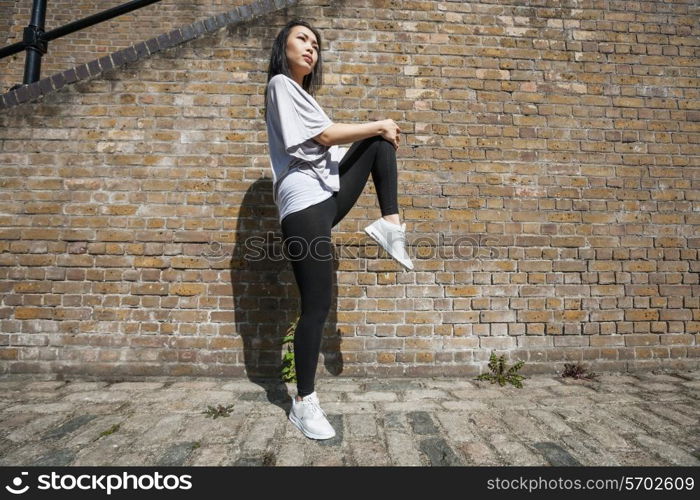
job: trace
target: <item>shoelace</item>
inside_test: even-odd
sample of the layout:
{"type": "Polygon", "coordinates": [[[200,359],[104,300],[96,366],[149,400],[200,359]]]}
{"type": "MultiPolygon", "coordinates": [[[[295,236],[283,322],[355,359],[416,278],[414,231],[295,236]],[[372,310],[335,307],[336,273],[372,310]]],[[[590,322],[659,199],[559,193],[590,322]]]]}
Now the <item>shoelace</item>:
{"type": "Polygon", "coordinates": [[[308,406],[311,410],[312,414],[316,414],[316,413],[320,412],[325,416],[327,416],[326,412],[320,407],[319,403],[315,400],[311,399],[312,400],[305,400],[308,406]]]}

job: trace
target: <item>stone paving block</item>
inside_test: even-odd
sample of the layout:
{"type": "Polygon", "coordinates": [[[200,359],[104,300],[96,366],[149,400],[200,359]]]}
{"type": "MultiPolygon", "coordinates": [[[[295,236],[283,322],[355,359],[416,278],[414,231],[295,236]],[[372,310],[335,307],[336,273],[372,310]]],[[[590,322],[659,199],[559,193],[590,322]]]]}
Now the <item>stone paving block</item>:
{"type": "Polygon", "coordinates": [[[436,411],[434,414],[435,418],[445,432],[447,439],[455,442],[476,440],[477,438],[474,432],[473,425],[469,420],[469,413],[461,411],[436,411]]]}
{"type": "Polygon", "coordinates": [[[360,439],[362,440],[348,439],[352,453],[353,463],[357,466],[391,466],[391,461],[384,440],[374,439],[360,439]]]}
{"type": "Polygon", "coordinates": [[[397,412],[389,411],[380,416],[383,421],[383,428],[386,430],[403,430],[407,429],[408,425],[405,413],[401,412],[397,412]]]}
{"type": "Polygon", "coordinates": [[[78,452],[72,466],[95,466],[128,465],[123,454],[137,454],[141,456],[141,463],[154,463],[155,457],[152,450],[145,449],[142,442],[132,436],[117,432],[100,438],[92,443],[90,447],[85,447],[78,452]]]}
{"type": "MultiPolygon", "coordinates": [[[[151,420],[150,425],[146,430],[138,435],[139,446],[146,446],[155,445],[160,442],[170,442],[174,436],[179,435],[185,420],[185,416],[180,414],[167,415],[155,420],[151,420]]],[[[120,430],[122,429],[120,425],[120,430]]]]}
{"type": "Polygon", "coordinates": [[[163,448],[161,456],[156,461],[156,466],[163,467],[171,467],[176,466],[181,467],[185,465],[195,449],[199,446],[199,443],[188,441],[177,441],[179,442],[169,443],[163,448]]]}
{"type": "Polygon", "coordinates": [[[250,418],[244,424],[237,436],[237,441],[239,443],[242,454],[248,453],[252,451],[259,452],[265,451],[269,442],[274,436],[278,428],[280,429],[284,422],[284,420],[278,417],[265,417],[261,418],[250,418]]]}
{"type": "Polygon", "coordinates": [[[612,431],[620,434],[629,433],[644,433],[645,429],[639,426],[632,421],[624,417],[630,406],[625,405],[611,406],[604,407],[599,406],[589,409],[589,417],[599,424],[609,427],[612,431]]]}
{"type": "Polygon", "coordinates": [[[41,402],[42,403],[48,403],[56,400],[56,392],[52,391],[16,391],[3,396],[7,398],[11,398],[14,404],[21,403],[26,403],[28,404],[41,402]]]}
{"type": "Polygon", "coordinates": [[[700,405],[693,402],[676,402],[671,404],[666,405],[666,407],[670,408],[684,415],[695,419],[700,421],[700,405]]]}
{"type": "Polygon", "coordinates": [[[477,435],[482,436],[486,433],[507,433],[508,429],[505,424],[504,424],[499,412],[493,411],[486,411],[484,412],[479,411],[475,412],[469,412],[468,420],[472,424],[472,428],[477,435]]]}
{"type": "Polygon", "coordinates": [[[45,448],[34,444],[29,444],[24,446],[21,446],[0,457],[0,466],[30,466],[36,462],[45,452],[45,448]]]}
{"type": "Polygon", "coordinates": [[[648,404],[642,406],[643,411],[654,413],[660,417],[673,422],[678,425],[683,426],[691,426],[698,425],[698,418],[692,418],[683,413],[679,412],[674,405],[668,405],[648,404]]]}
{"type": "Polygon", "coordinates": [[[48,428],[53,428],[67,420],[67,415],[60,413],[58,414],[50,414],[41,416],[37,415],[33,419],[22,426],[15,429],[6,435],[6,439],[16,443],[22,443],[37,440],[41,434],[48,428]]]}
{"type": "Polygon", "coordinates": [[[548,465],[548,461],[539,453],[534,453],[523,444],[515,440],[513,435],[496,433],[488,435],[489,442],[499,455],[505,464],[514,466],[537,465],[548,465]]]}
{"type": "Polygon", "coordinates": [[[379,391],[380,392],[395,392],[414,389],[419,389],[423,387],[422,381],[419,379],[400,379],[390,378],[388,379],[373,379],[366,381],[363,385],[361,390],[367,392],[379,391]]]}
{"type": "MultiPolygon", "coordinates": [[[[300,445],[299,441],[295,440],[285,440],[278,445],[276,456],[276,466],[305,466],[306,462],[304,450],[304,446],[300,445]]],[[[301,435],[301,433],[295,428],[296,432],[301,435]]]]}
{"type": "Polygon", "coordinates": [[[14,430],[22,427],[26,425],[34,419],[40,417],[40,414],[18,413],[17,412],[9,413],[2,412],[0,415],[0,436],[5,436],[14,430]]]}
{"type": "Polygon", "coordinates": [[[441,409],[441,403],[437,401],[421,400],[415,400],[417,401],[396,402],[376,403],[376,407],[380,409],[380,411],[387,412],[401,411],[405,412],[416,411],[432,411],[441,409]]]}
{"type": "Polygon", "coordinates": [[[69,393],[62,398],[61,401],[80,403],[89,402],[120,402],[131,401],[133,398],[133,394],[127,391],[112,391],[96,390],[94,391],[81,391],[69,393]]]}
{"type": "Polygon", "coordinates": [[[62,448],[51,448],[44,448],[44,454],[38,457],[33,464],[33,466],[46,467],[57,467],[70,466],[74,460],[77,452],[74,450],[62,448]]]}
{"type": "Polygon", "coordinates": [[[428,466],[460,466],[465,465],[462,459],[450,446],[442,437],[428,437],[420,439],[418,447],[422,454],[426,457],[428,466]]]}
{"type": "Polygon", "coordinates": [[[60,388],[60,392],[64,393],[71,392],[77,392],[82,391],[86,392],[95,391],[102,389],[109,385],[108,382],[104,382],[98,381],[90,382],[72,381],[60,388]]]}
{"type": "Polygon", "coordinates": [[[575,434],[562,436],[557,443],[583,465],[586,466],[617,466],[621,465],[620,461],[613,454],[606,450],[594,447],[587,446],[584,441],[591,446],[595,446],[587,435],[578,433],[575,434]]]}
{"type": "Polygon", "coordinates": [[[371,402],[329,402],[322,405],[323,409],[328,413],[342,414],[365,413],[369,412],[376,413],[375,405],[371,402]]]}
{"type": "Polygon", "coordinates": [[[418,466],[422,465],[419,451],[414,440],[412,434],[398,431],[394,429],[386,430],[387,450],[391,460],[391,465],[396,466],[418,466]]]}
{"type": "Polygon", "coordinates": [[[550,466],[581,466],[580,462],[573,457],[565,448],[561,447],[558,443],[550,441],[533,442],[532,447],[542,454],[550,466]]]}
{"type": "Polygon", "coordinates": [[[593,400],[589,397],[585,396],[559,396],[551,398],[541,398],[537,400],[538,406],[542,409],[579,408],[584,408],[589,407],[593,404],[593,400]]]}
{"type": "Polygon", "coordinates": [[[393,401],[397,401],[399,396],[394,392],[368,391],[369,392],[346,393],[346,397],[348,401],[353,402],[372,402],[376,401],[381,402],[393,401]]]}
{"type": "Polygon", "coordinates": [[[551,411],[534,409],[536,410],[529,410],[528,412],[539,426],[547,431],[546,434],[551,436],[552,435],[570,434],[573,432],[570,426],[566,424],[563,418],[556,413],[551,411]]]}
{"type": "Polygon", "coordinates": [[[498,466],[502,465],[502,461],[498,457],[496,453],[484,442],[480,440],[473,441],[456,443],[455,448],[460,451],[464,459],[465,465],[484,466],[498,466]]]}
{"type": "Polygon", "coordinates": [[[413,433],[418,435],[435,434],[439,434],[439,429],[429,413],[425,411],[415,411],[407,413],[407,419],[409,426],[413,433]]]}
{"type": "Polygon", "coordinates": [[[671,464],[683,466],[700,466],[700,460],[696,457],[678,447],[671,444],[666,441],[644,434],[639,434],[634,436],[634,440],[647,450],[652,453],[659,456],[671,464]]]}
{"type": "Polygon", "coordinates": [[[42,436],[42,440],[60,439],[73,433],[85,427],[84,426],[97,417],[96,415],[82,414],[74,417],[63,423],[57,427],[52,428],[46,431],[42,436]]]}
{"type": "Polygon", "coordinates": [[[637,385],[639,388],[645,391],[658,392],[680,392],[680,384],[661,383],[643,382],[640,381],[637,385]]]}
{"type": "Polygon", "coordinates": [[[581,408],[573,407],[566,408],[559,408],[549,409],[559,415],[563,420],[571,425],[575,423],[580,423],[585,421],[589,418],[587,412],[584,413],[581,408]]]}
{"type": "Polygon", "coordinates": [[[619,435],[608,427],[589,420],[587,420],[578,428],[599,442],[599,446],[609,450],[614,450],[618,448],[623,448],[627,449],[631,447],[630,443],[626,441],[623,437],[619,435]]]}
{"type": "Polygon", "coordinates": [[[456,390],[450,391],[455,397],[461,400],[484,400],[494,398],[503,398],[508,396],[505,393],[495,389],[478,388],[476,389],[456,390]]]}
{"type": "Polygon", "coordinates": [[[446,400],[454,398],[445,391],[438,389],[411,389],[403,391],[403,401],[416,401],[428,399],[433,400],[446,400]]]}
{"type": "Polygon", "coordinates": [[[650,432],[658,432],[660,431],[666,433],[672,431],[676,426],[673,422],[658,416],[653,413],[644,410],[635,406],[626,406],[623,417],[640,426],[650,432]]]}
{"type": "Polygon", "coordinates": [[[444,401],[440,403],[442,407],[448,410],[477,410],[475,411],[486,410],[490,408],[491,402],[487,403],[482,401],[444,401]]]}
{"type": "MultiPolygon", "coordinates": [[[[319,394],[327,392],[362,392],[363,382],[336,380],[336,379],[325,382],[316,381],[315,385],[316,389],[319,394]]],[[[296,394],[296,388],[292,388],[289,394],[296,394]]]]}
{"type": "Polygon", "coordinates": [[[206,444],[194,450],[189,459],[188,465],[193,466],[228,466],[232,464],[237,457],[234,447],[230,444],[206,444]]]}
{"type": "Polygon", "coordinates": [[[161,388],[166,384],[162,382],[121,382],[112,384],[106,389],[112,391],[153,391],[161,388]]]}
{"type": "Polygon", "coordinates": [[[608,384],[612,385],[625,384],[635,384],[639,382],[639,378],[633,375],[629,375],[609,373],[603,373],[597,375],[596,379],[606,385],[608,384]]]}
{"type": "Polygon", "coordinates": [[[240,392],[248,392],[252,391],[261,390],[261,385],[250,381],[245,379],[240,379],[228,382],[223,384],[224,385],[219,386],[219,390],[223,391],[240,392]]]}
{"type": "Polygon", "coordinates": [[[87,445],[90,445],[100,438],[101,433],[110,430],[114,425],[119,425],[126,420],[126,416],[117,414],[113,415],[106,415],[98,416],[84,425],[65,440],[65,446],[80,448],[87,445]]]}
{"type": "Polygon", "coordinates": [[[642,466],[646,467],[653,466],[667,466],[672,464],[659,458],[658,456],[654,456],[647,452],[636,449],[631,449],[633,450],[618,451],[617,454],[620,465],[627,466],[642,466]]]}
{"type": "Polygon", "coordinates": [[[604,383],[599,385],[598,389],[598,393],[601,394],[613,393],[614,394],[631,394],[638,393],[643,388],[635,384],[627,383],[621,383],[617,384],[611,383],[604,383]]]}
{"type": "Polygon", "coordinates": [[[524,388],[527,388],[528,391],[534,389],[545,388],[545,387],[561,385],[562,383],[562,377],[542,376],[533,375],[523,383],[524,388]]]}
{"type": "Polygon", "coordinates": [[[423,385],[426,389],[442,389],[447,391],[460,390],[473,390],[477,388],[476,384],[472,382],[458,379],[454,380],[448,380],[438,379],[426,378],[422,379],[423,385]]]}
{"type": "Polygon", "coordinates": [[[23,390],[28,392],[33,391],[52,391],[62,387],[67,383],[64,381],[38,381],[34,382],[29,382],[24,386],[23,390]]]}
{"type": "Polygon", "coordinates": [[[624,404],[641,403],[645,400],[641,395],[639,396],[633,394],[615,393],[598,393],[587,396],[589,398],[595,403],[602,404],[610,404],[615,405],[624,404]]]}
{"type": "Polygon", "coordinates": [[[672,374],[666,373],[639,372],[635,373],[635,377],[640,381],[647,382],[651,384],[668,382],[674,384],[682,382],[682,378],[672,374]]]}
{"type": "Polygon", "coordinates": [[[527,397],[513,397],[506,399],[497,399],[489,400],[489,405],[498,410],[516,410],[525,411],[538,408],[537,402],[527,397]]]}
{"type": "Polygon", "coordinates": [[[550,386],[546,388],[553,394],[557,396],[568,397],[578,397],[591,395],[596,393],[596,391],[590,387],[583,385],[569,385],[564,384],[557,386],[550,386]]]}
{"type": "Polygon", "coordinates": [[[208,417],[204,415],[184,415],[182,428],[177,438],[183,441],[198,441],[201,445],[222,444],[228,443],[234,441],[242,426],[245,419],[244,415],[231,414],[227,416],[220,416],[216,418],[208,417]]]}
{"type": "Polygon", "coordinates": [[[376,437],[378,434],[378,428],[375,414],[353,414],[346,416],[345,421],[347,428],[347,432],[354,437],[362,438],[363,437],[376,437]]]}
{"type": "Polygon", "coordinates": [[[322,466],[331,467],[354,466],[356,465],[352,459],[352,457],[340,452],[324,451],[326,452],[321,452],[312,454],[307,457],[306,465],[311,466],[322,466]]]}
{"type": "Polygon", "coordinates": [[[14,405],[7,407],[5,411],[10,412],[33,413],[39,414],[44,413],[56,414],[57,413],[68,413],[76,406],[70,402],[64,402],[54,403],[46,402],[44,403],[26,404],[14,405]]]}
{"type": "MultiPolygon", "coordinates": [[[[218,381],[177,381],[169,384],[168,389],[170,390],[199,391],[218,390],[223,391],[227,391],[230,389],[226,386],[231,385],[231,383],[223,384],[218,381]]],[[[246,386],[252,385],[255,388],[260,389],[260,385],[249,383],[245,383],[246,386]]]]}
{"type": "Polygon", "coordinates": [[[503,421],[513,434],[517,436],[520,440],[528,442],[537,441],[547,441],[548,439],[547,434],[543,432],[535,425],[535,421],[529,417],[528,413],[515,410],[502,410],[501,415],[503,421]]]}
{"type": "Polygon", "coordinates": [[[26,386],[27,382],[20,380],[0,380],[0,395],[7,395],[12,392],[16,392],[24,390],[26,386]]]}

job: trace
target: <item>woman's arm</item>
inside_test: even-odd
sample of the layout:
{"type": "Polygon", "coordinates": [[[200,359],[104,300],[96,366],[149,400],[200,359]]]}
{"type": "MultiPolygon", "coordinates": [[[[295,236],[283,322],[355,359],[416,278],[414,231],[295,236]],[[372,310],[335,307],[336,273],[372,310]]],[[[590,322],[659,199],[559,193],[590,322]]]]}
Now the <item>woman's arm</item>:
{"type": "Polygon", "coordinates": [[[393,120],[388,119],[360,124],[351,124],[335,123],[328,127],[320,134],[314,137],[314,140],[325,146],[330,146],[340,144],[351,143],[370,137],[379,135],[384,137],[396,147],[398,147],[398,133],[400,129],[393,120]]]}

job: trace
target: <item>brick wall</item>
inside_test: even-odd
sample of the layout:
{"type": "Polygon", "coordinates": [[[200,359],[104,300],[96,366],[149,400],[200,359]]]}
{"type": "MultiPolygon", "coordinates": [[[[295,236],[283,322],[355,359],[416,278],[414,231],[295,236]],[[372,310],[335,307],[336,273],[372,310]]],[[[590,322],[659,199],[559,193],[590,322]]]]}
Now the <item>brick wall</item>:
{"type": "MultiPolygon", "coordinates": [[[[162,0],[156,3],[49,42],[47,54],[42,57],[41,76],[58,72],[129,46],[140,41],[148,39],[183,25],[232,9],[237,6],[247,4],[249,0],[162,0]]],[[[127,0],[105,0],[98,2],[86,0],[50,0],[47,4],[45,30],[48,31],[119,5],[125,4],[127,0]]],[[[0,0],[0,47],[21,41],[24,27],[28,25],[31,18],[32,0],[0,0]]],[[[0,91],[4,92],[14,85],[22,83],[24,71],[25,53],[21,52],[0,60],[0,91]]]]}
{"type": "Polygon", "coordinates": [[[282,354],[279,341],[298,311],[298,295],[291,267],[280,255],[281,237],[271,187],[262,104],[270,46],[275,34],[290,17],[304,16],[323,32],[326,85],[316,97],[335,122],[362,122],[391,116],[402,128],[405,144],[398,151],[400,212],[407,225],[415,271],[404,273],[361,232],[380,213],[371,180],[356,206],[334,230],[337,254],[332,309],[327,321],[318,373],[338,375],[472,375],[484,370],[491,350],[525,362],[524,373],[560,371],[565,362],[581,361],[598,371],[698,367],[700,322],[700,173],[698,11],[694,2],[565,2],[522,7],[512,2],[400,2],[357,0],[338,2],[307,0],[248,22],[236,24],[41,95],[34,101],[0,110],[0,284],[3,294],[0,313],[2,372],[48,372],[102,375],[275,375],[282,354]]]}

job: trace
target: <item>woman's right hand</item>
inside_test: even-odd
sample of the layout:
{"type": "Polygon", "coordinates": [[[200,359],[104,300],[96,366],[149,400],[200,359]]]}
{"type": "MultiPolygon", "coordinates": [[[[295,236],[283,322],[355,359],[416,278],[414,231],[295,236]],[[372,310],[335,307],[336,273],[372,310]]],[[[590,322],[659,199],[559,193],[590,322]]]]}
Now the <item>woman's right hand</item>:
{"type": "Polygon", "coordinates": [[[388,141],[394,145],[395,149],[398,149],[400,141],[400,129],[396,123],[391,119],[387,119],[382,121],[382,127],[381,136],[388,141]]]}

